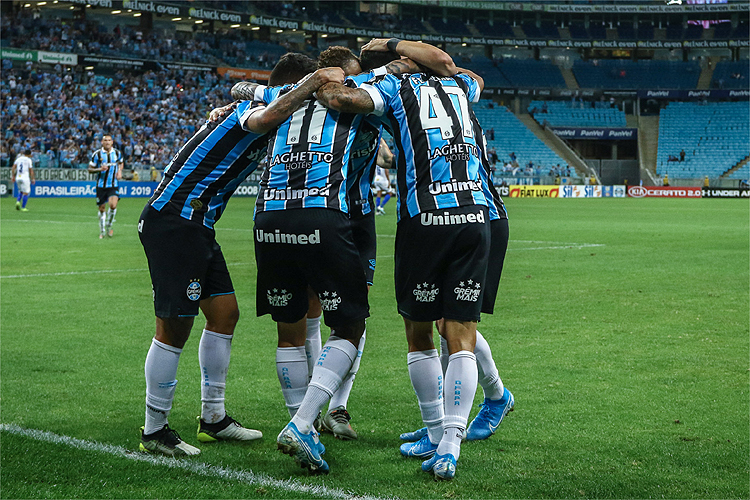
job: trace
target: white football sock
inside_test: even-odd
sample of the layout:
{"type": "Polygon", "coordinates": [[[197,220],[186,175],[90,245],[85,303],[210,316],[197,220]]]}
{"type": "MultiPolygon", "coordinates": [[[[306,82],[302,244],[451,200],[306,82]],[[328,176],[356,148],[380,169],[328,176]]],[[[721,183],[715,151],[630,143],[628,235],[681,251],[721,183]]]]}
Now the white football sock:
{"type": "Polygon", "coordinates": [[[439,443],[442,435],[444,411],[443,406],[443,375],[436,348],[431,350],[411,352],[407,353],[407,360],[409,375],[418,400],[423,422],[427,427],[430,441],[434,444],[439,443]]]}
{"type": "Polygon", "coordinates": [[[104,212],[99,212],[99,220],[100,232],[102,233],[106,232],[105,231],[106,213],[104,212]]]}
{"type": "Polygon", "coordinates": [[[449,356],[450,356],[448,348],[447,341],[443,336],[439,336],[440,340],[440,360],[443,374],[445,375],[447,368],[449,360],[449,356]]]}
{"type": "Polygon", "coordinates": [[[357,349],[350,341],[337,337],[333,331],[323,348],[314,368],[313,375],[303,401],[296,415],[292,418],[292,422],[296,425],[300,432],[307,433],[312,429],[312,425],[320,410],[330,399],[342,383],[343,378],[348,374],[357,355],[357,349]]]}
{"type": "Polygon", "coordinates": [[[201,419],[210,424],[220,422],[226,414],[225,407],[225,393],[227,373],[230,359],[232,336],[211,331],[204,329],[200,340],[198,356],[201,373],[201,419]]]}
{"type": "Polygon", "coordinates": [[[106,227],[111,227],[113,223],[117,210],[116,208],[112,209],[113,208],[109,208],[107,209],[106,220],[106,227]]]}
{"type": "Polygon", "coordinates": [[[353,363],[348,375],[346,377],[339,388],[332,397],[329,403],[329,410],[342,406],[346,408],[348,403],[348,399],[351,393],[353,383],[359,368],[362,354],[366,339],[366,329],[365,329],[358,345],[358,349],[357,356],[353,363]]]}
{"type": "Polygon", "coordinates": [[[167,423],[167,418],[171,409],[177,383],[176,376],[179,359],[182,349],[176,348],[153,339],[145,361],[146,395],[146,413],[144,434],[150,434],[159,430],[167,423]]]}
{"type": "Polygon", "coordinates": [[[493,400],[498,400],[502,398],[504,394],[504,386],[498,372],[496,365],[492,356],[491,348],[485,338],[477,330],[476,335],[476,343],[474,353],[476,357],[478,372],[478,383],[483,389],[485,398],[493,400]]]}
{"type": "Polygon", "coordinates": [[[476,390],[478,373],[475,354],[466,350],[456,352],[450,356],[446,377],[445,388],[446,395],[445,406],[444,431],[437,450],[439,455],[451,454],[457,459],[459,459],[461,439],[466,428],[469,414],[471,410],[476,390]]]}
{"type": "Polygon", "coordinates": [[[321,317],[319,316],[316,318],[306,318],[306,335],[305,348],[308,370],[308,381],[312,376],[312,372],[321,350],[322,345],[321,336],[321,327],[320,323],[321,317]]]}
{"type": "Polygon", "coordinates": [[[291,418],[295,415],[303,400],[308,384],[308,376],[306,356],[304,346],[292,347],[277,348],[276,353],[276,363],[277,373],[281,387],[286,406],[291,418]]]}

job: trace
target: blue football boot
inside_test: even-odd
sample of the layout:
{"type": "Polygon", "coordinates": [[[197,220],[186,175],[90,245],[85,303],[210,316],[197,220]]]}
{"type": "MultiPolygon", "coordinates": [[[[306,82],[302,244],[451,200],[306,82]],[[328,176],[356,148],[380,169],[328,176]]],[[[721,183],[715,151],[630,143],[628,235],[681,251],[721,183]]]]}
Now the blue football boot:
{"type": "Polygon", "coordinates": [[[311,473],[322,473],[327,474],[329,471],[329,466],[320,456],[320,440],[317,432],[313,430],[307,435],[299,431],[294,423],[290,422],[281,432],[277,438],[277,448],[286,454],[291,456],[303,467],[309,469],[311,473]]]}
{"type": "Polygon", "coordinates": [[[427,435],[427,427],[422,428],[415,431],[403,433],[399,436],[401,440],[405,441],[414,442],[420,440],[423,436],[427,435]]]}
{"type": "Polygon", "coordinates": [[[432,458],[423,462],[421,467],[423,471],[432,473],[436,480],[452,480],[455,475],[457,463],[455,457],[451,454],[440,455],[436,453],[432,458]]]}
{"type": "Polygon", "coordinates": [[[408,442],[401,445],[400,450],[401,454],[408,457],[427,458],[431,457],[434,455],[437,448],[437,444],[432,444],[427,434],[426,434],[416,442],[408,442]]]}
{"type": "Polygon", "coordinates": [[[468,426],[465,439],[468,441],[475,440],[483,440],[495,433],[497,428],[502,421],[506,414],[514,409],[514,398],[511,392],[505,387],[503,397],[499,400],[492,400],[485,398],[484,402],[480,405],[480,411],[468,426]]]}

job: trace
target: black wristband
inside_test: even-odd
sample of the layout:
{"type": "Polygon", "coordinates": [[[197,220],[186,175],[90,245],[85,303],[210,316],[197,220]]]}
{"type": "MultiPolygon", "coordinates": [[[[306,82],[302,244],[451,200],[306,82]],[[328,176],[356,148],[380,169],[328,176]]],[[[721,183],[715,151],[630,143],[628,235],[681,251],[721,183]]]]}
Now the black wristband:
{"type": "Polygon", "coordinates": [[[390,38],[387,43],[387,47],[390,52],[397,53],[397,46],[401,40],[402,39],[394,38],[390,38]]]}

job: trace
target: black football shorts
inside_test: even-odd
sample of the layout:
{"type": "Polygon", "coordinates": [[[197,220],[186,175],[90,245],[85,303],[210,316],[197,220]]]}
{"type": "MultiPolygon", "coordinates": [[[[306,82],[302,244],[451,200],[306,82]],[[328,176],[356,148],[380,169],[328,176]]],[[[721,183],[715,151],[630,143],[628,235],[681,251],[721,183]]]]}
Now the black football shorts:
{"type": "Polygon", "coordinates": [[[138,226],[139,236],[148,260],[153,289],[155,313],[157,317],[168,318],[197,316],[199,309],[199,302],[210,297],[234,293],[234,289],[221,248],[216,241],[214,231],[198,223],[185,219],[174,213],[159,212],[148,203],[141,214],[138,226]]]}
{"type": "Polygon", "coordinates": [[[295,323],[305,317],[308,307],[307,285],[318,295],[323,311],[325,325],[330,327],[345,326],[369,316],[366,279],[359,253],[354,243],[350,223],[346,214],[337,210],[321,208],[309,208],[260,212],[256,214],[254,232],[256,262],[257,266],[256,301],[258,317],[269,313],[276,322],[295,323]]]}
{"type": "Polygon", "coordinates": [[[398,223],[395,247],[395,286],[399,313],[407,319],[420,322],[433,321],[442,318],[460,321],[479,321],[485,284],[490,236],[490,226],[486,206],[469,206],[429,211],[408,219],[403,219],[398,223]]]}
{"type": "Polygon", "coordinates": [[[365,271],[367,284],[372,286],[374,277],[376,263],[377,245],[377,240],[374,211],[364,216],[350,218],[353,239],[356,247],[359,253],[362,265],[365,271]]]}
{"type": "Polygon", "coordinates": [[[509,233],[508,218],[504,219],[490,220],[490,244],[489,257],[487,267],[486,286],[483,293],[483,300],[481,312],[487,314],[493,314],[498,290],[509,239],[509,233]]]}
{"type": "Polygon", "coordinates": [[[114,196],[119,198],[118,188],[112,187],[108,188],[104,188],[96,187],[96,202],[98,207],[108,202],[110,197],[114,196]]]}

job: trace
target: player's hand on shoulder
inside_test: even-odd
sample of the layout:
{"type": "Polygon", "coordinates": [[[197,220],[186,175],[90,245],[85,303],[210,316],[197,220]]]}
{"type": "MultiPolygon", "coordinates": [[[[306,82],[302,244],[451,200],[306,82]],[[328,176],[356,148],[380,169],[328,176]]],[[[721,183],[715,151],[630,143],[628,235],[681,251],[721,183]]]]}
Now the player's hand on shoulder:
{"type": "Polygon", "coordinates": [[[345,74],[342,68],[336,67],[329,67],[327,68],[322,68],[317,70],[314,74],[320,81],[320,84],[323,85],[327,83],[343,83],[345,79],[345,74]]]}
{"type": "Polygon", "coordinates": [[[220,107],[214,109],[210,112],[208,121],[215,122],[227,114],[232,112],[236,107],[237,103],[235,102],[230,103],[230,104],[220,107]]]}
{"type": "Polygon", "coordinates": [[[387,46],[387,42],[390,40],[386,38],[377,38],[370,41],[361,48],[361,51],[389,51],[387,46]]]}

